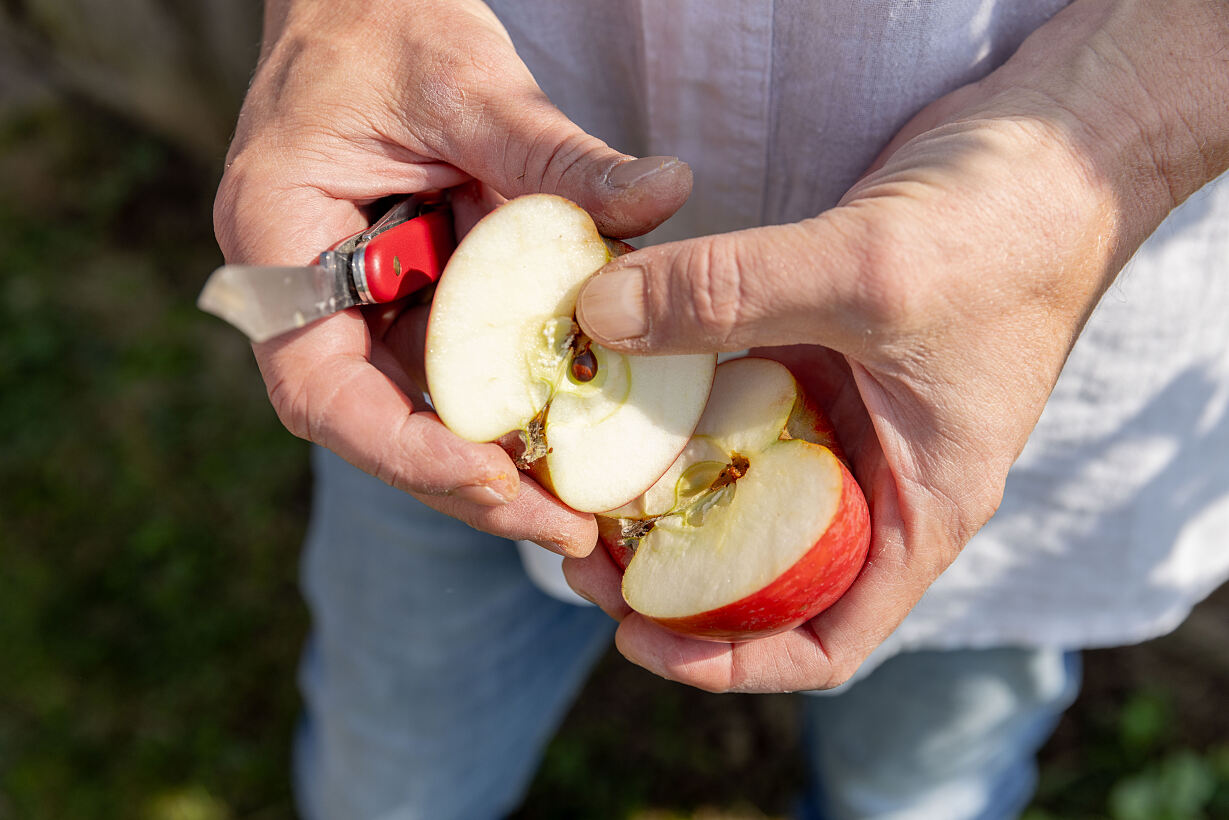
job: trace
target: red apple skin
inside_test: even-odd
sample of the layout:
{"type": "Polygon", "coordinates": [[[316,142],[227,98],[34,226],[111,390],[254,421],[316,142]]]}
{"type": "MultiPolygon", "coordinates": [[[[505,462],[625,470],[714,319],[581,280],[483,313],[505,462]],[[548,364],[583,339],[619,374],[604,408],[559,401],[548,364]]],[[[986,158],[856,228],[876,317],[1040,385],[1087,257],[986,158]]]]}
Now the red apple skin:
{"type": "Polygon", "coordinates": [[[619,524],[616,519],[605,517],[598,514],[597,519],[599,539],[608,553],[621,570],[626,570],[634,554],[634,550],[626,545],[621,537],[619,524]]]}
{"type": "MultiPolygon", "coordinates": [[[[672,631],[700,639],[730,642],[753,640],[793,629],[814,617],[837,601],[852,584],[864,564],[870,543],[870,527],[867,503],[859,486],[842,461],[842,492],[836,513],[822,536],[801,559],[764,588],[739,600],[716,609],[681,618],[653,618],[655,622],[672,631]]],[[[599,526],[600,539],[617,564],[625,570],[634,552],[618,541],[616,525],[612,528],[599,526]]]]}
{"type": "Polygon", "coordinates": [[[794,438],[798,438],[829,448],[841,463],[848,466],[849,461],[836,435],[835,429],[828,417],[808,395],[802,391],[801,384],[798,384],[799,396],[786,424],[787,433],[794,438]]]}

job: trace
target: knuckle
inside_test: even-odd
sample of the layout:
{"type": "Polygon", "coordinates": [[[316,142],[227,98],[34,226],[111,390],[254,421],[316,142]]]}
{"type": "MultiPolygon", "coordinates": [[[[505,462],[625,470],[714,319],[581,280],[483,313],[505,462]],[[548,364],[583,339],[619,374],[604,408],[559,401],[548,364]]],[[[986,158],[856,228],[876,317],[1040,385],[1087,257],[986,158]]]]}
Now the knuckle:
{"type": "Polygon", "coordinates": [[[313,441],[308,420],[308,391],[305,384],[293,381],[283,376],[279,376],[270,380],[267,386],[268,398],[279,420],[287,430],[297,437],[313,441]]]}
{"type": "Polygon", "coordinates": [[[426,66],[419,92],[420,101],[432,116],[427,118],[443,123],[465,115],[475,102],[471,89],[478,87],[491,78],[492,67],[478,55],[451,51],[440,51],[432,54],[424,61],[426,66]]]}
{"type": "Polygon", "coordinates": [[[825,679],[815,688],[825,690],[834,689],[850,681],[854,676],[860,664],[842,660],[834,663],[830,669],[825,679]]]}
{"type": "Polygon", "coordinates": [[[232,162],[224,173],[215,196],[212,213],[213,226],[216,240],[226,259],[230,260],[235,257],[239,243],[238,214],[242,185],[243,169],[232,162]]]}
{"type": "Polygon", "coordinates": [[[371,475],[386,484],[395,488],[404,490],[409,489],[410,485],[405,474],[404,467],[399,460],[390,458],[381,451],[377,453],[376,460],[371,469],[371,475]]]}
{"type": "Polygon", "coordinates": [[[422,115],[414,117],[415,127],[422,128],[427,124],[435,124],[436,149],[442,149],[447,136],[476,132],[494,100],[509,93],[509,65],[516,65],[515,55],[509,60],[509,44],[490,33],[477,31],[466,49],[439,47],[422,56],[412,78],[404,84],[406,95],[414,100],[422,115]]]}
{"type": "Polygon", "coordinates": [[[509,178],[528,180],[541,190],[553,191],[563,189],[591,166],[593,161],[609,151],[604,143],[559,118],[552,108],[548,115],[555,114],[555,121],[543,128],[522,147],[511,138],[505,147],[505,165],[509,178]]]}
{"type": "Polygon", "coordinates": [[[270,235],[269,226],[271,215],[285,210],[284,201],[295,184],[275,168],[258,159],[249,160],[245,151],[234,158],[224,173],[215,196],[212,213],[215,237],[227,262],[257,264],[286,263],[292,260],[267,258],[270,235]]]}
{"type": "Polygon", "coordinates": [[[687,275],[672,277],[671,282],[683,282],[686,292],[679,294],[680,298],[671,298],[667,310],[676,310],[684,304],[690,312],[692,322],[703,341],[723,349],[735,343],[737,331],[740,325],[744,278],[742,273],[743,263],[737,242],[716,240],[693,243],[679,261],[687,275]]]}
{"type": "Polygon", "coordinates": [[[267,379],[267,391],[270,402],[283,425],[294,435],[324,447],[332,449],[335,426],[336,400],[346,392],[354,375],[345,373],[343,368],[336,362],[317,363],[303,356],[287,351],[280,351],[273,360],[271,369],[272,377],[267,379]]]}
{"type": "Polygon", "coordinates": [[[443,489],[423,480],[410,466],[418,460],[419,436],[414,424],[414,415],[408,411],[402,418],[400,423],[388,438],[388,442],[396,442],[398,446],[379,448],[375,455],[375,460],[371,474],[378,479],[395,488],[405,491],[412,491],[430,495],[440,495],[443,489]]]}
{"type": "Polygon", "coordinates": [[[908,238],[899,236],[898,231],[881,223],[874,227],[871,235],[858,245],[859,249],[857,284],[852,304],[861,322],[875,331],[903,331],[913,328],[926,314],[935,283],[926,281],[921,272],[929,269],[916,258],[908,238]]]}

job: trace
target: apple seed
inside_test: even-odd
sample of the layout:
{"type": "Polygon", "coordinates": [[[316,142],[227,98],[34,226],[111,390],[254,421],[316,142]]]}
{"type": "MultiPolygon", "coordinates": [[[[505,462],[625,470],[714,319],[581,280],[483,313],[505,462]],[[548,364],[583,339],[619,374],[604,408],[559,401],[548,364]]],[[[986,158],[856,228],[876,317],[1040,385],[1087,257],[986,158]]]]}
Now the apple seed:
{"type": "Polygon", "coordinates": [[[591,349],[591,340],[582,334],[577,334],[572,344],[574,352],[570,367],[570,372],[573,379],[578,382],[585,383],[592,381],[596,375],[598,366],[597,359],[591,349]]]}

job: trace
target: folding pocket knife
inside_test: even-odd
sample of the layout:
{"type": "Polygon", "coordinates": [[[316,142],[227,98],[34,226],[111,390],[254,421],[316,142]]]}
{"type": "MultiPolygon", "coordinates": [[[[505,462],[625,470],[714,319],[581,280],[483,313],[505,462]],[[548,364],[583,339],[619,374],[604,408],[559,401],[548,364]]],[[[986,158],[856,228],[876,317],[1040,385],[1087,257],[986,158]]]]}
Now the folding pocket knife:
{"type": "Polygon", "coordinates": [[[202,309],[227,321],[258,343],[355,305],[386,303],[401,299],[437,281],[455,246],[452,213],[441,195],[416,195],[400,201],[374,224],[319,255],[315,265],[299,267],[221,266],[210,275],[196,303],[202,309]]]}

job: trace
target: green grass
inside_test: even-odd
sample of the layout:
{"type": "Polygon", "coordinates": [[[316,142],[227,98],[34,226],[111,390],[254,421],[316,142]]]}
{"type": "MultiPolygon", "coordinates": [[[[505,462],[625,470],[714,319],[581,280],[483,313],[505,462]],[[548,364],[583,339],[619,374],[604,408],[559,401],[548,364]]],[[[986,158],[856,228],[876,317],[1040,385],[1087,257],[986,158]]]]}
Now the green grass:
{"type": "Polygon", "coordinates": [[[1065,749],[1053,748],[1048,755],[1033,807],[1024,820],[1212,820],[1229,817],[1229,738],[1192,746],[1172,692],[1156,684],[1130,692],[1121,704],[1110,708],[1085,701],[1067,717],[1067,724],[1079,724],[1086,740],[1065,749]]]}
{"type": "MultiPolygon", "coordinates": [[[[296,588],[297,554],[307,511],[306,446],[283,431],[269,407],[248,347],[238,334],[192,305],[205,274],[220,260],[209,229],[215,169],[193,165],[163,143],[95,111],[49,107],[0,120],[0,665],[0,818],[148,818],[152,820],[292,817],[288,749],[298,703],[292,675],[307,619],[296,588]]],[[[719,697],[694,692],[651,678],[611,655],[603,663],[547,754],[519,819],[626,818],[653,820],[783,817],[801,780],[792,699],[719,697]]],[[[1050,747],[1032,820],[1186,820],[1229,817],[1229,723],[1222,708],[1229,677],[1221,645],[1219,665],[1206,666],[1194,651],[1135,672],[1121,660],[1144,653],[1094,653],[1089,662],[1089,686],[1050,747]],[[1168,673],[1185,663],[1187,686],[1168,673]]]]}
{"type": "Polygon", "coordinates": [[[187,798],[207,807],[211,795],[239,816],[273,807],[289,815],[285,752],[296,706],[290,670],[306,623],[295,589],[295,546],[304,524],[305,448],[282,431],[267,405],[246,344],[192,307],[194,291],[219,256],[209,234],[208,172],[185,163],[164,145],[100,116],[80,111],[89,127],[53,108],[9,121],[0,135],[0,249],[0,426],[5,441],[0,456],[0,644],[0,817],[140,817],[187,798]]]}

